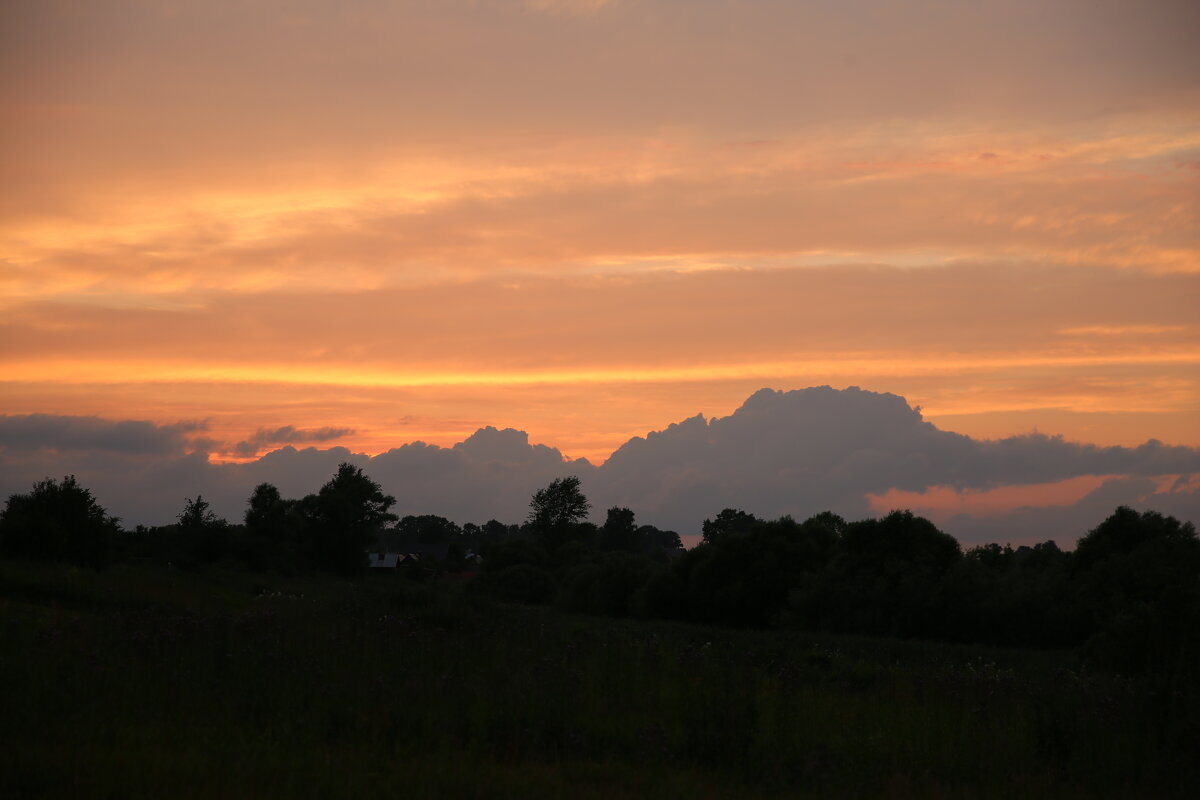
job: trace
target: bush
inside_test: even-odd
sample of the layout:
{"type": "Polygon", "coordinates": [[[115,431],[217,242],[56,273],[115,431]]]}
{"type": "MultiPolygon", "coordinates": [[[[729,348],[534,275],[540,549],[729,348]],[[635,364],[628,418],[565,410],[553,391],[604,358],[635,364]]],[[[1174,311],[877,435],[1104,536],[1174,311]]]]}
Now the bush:
{"type": "Polygon", "coordinates": [[[496,599],[533,604],[544,604],[554,597],[556,588],[553,576],[541,568],[527,564],[518,564],[486,577],[486,586],[496,599]]]}
{"type": "Polygon", "coordinates": [[[561,606],[570,610],[593,614],[620,617],[629,616],[632,611],[632,603],[635,593],[649,582],[662,567],[647,557],[613,550],[593,562],[580,564],[568,570],[564,578],[559,600],[561,606]]]}
{"type": "Polygon", "coordinates": [[[31,493],[10,495],[0,518],[0,551],[6,555],[53,561],[68,561],[99,567],[108,564],[114,539],[119,530],[116,518],[110,516],[95,500],[90,491],[78,485],[74,476],[66,476],[60,483],[48,478],[34,484],[31,493]]]}

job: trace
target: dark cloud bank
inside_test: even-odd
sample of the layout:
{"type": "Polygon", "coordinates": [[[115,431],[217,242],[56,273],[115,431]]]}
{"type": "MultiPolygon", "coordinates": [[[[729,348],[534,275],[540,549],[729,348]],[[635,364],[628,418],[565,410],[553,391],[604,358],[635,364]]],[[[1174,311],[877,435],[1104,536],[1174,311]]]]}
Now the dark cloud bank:
{"type": "MultiPolygon", "coordinates": [[[[0,416],[0,495],[27,490],[35,479],[72,473],[127,524],[171,522],[186,498],[202,492],[227,519],[239,520],[252,487],[264,480],[276,484],[287,497],[308,494],[328,480],[341,460],[359,464],[397,500],[399,514],[435,513],[459,521],[523,520],[530,495],[556,477],[578,474],[600,520],[609,505],[633,507],[641,522],[698,534],[701,520],[731,505],[769,518],[789,514],[802,518],[828,508],[852,519],[873,515],[868,498],[895,489],[919,492],[939,485],[972,492],[1013,485],[1047,483],[1085,475],[1113,476],[1076,503],[980,516],[934,516],[942,527],[965,542],[989,540],[1022,542],[1054,538],[1067,547],[1120,504],[1154,509],[1193,521],[1200,518],[1200,493],[1188,487],[1188,477],[1200,471],[1200,449],[1148,442],[1136,448],[1092,446],[1036,434],[985,442],[935,428],[901,397],[860,390],[817,387],[789,392],[761,389],[729,417],[707,420],[700,415],[626,442],[602,466],[565,458],[557,449],[530,443],[526,432],[485,428],[448,449],[416,442],[370,457],[341,447],[297,449],[290,444],[245,464],[212,464],[204,452],[189,452],[187,435],[203,429],[194,422],[171,425],[46,415],[0,416]],[[1161,475],[1184,475],[1171,489],[1155,493],[1161,475]]],[[[232,450],[289,442],[326,441],[351,432],[343,429],[300,430],[289,426],[261,432],[232,450]]]]}

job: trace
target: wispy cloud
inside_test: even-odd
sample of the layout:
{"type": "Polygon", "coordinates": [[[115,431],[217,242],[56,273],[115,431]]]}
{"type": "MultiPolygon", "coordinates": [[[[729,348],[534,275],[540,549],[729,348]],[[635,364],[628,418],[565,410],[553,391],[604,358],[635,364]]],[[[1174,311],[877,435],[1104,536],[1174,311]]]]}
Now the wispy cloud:
{"type": "Polygon", "coordinates": [[[1076,336],[1132,336],[1180,333],[1186,330],[1186,326],[1180,325],[1161,325],[1146,324],[1142,325],[1094,325],[1065,328],[1060,332],[1065,335],[1076,336]]]}
{"type": "Polygon", "coordinates": [[[232,454],[242,458],[250,458],[256,456],[265,448],[273,445],[307,443],[319,443],[343,438],[355,434],[354,430],[350,428],[326,427],[311,429],[297,428],[291,424],[274,429],[260,428],[249,438],[235,444],[231,449],[232,454]]]}

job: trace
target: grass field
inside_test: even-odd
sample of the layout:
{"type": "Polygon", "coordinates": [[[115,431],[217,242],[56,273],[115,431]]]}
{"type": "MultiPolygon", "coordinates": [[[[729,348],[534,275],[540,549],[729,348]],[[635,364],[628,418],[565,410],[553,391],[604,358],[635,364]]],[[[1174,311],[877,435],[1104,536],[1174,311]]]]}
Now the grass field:
{"type": "Polygon", "coordinates": [[[460,583],[414,584],[390,577],[355,582],[128,566],[99,571],[0,561],[0,797],[605,797],[1162,797],[1200,795],[1200,722],[1196,694],[1080,670],[1072,653],[1009,650],[590,618],[540,608],[491,604],[460,583]]]}

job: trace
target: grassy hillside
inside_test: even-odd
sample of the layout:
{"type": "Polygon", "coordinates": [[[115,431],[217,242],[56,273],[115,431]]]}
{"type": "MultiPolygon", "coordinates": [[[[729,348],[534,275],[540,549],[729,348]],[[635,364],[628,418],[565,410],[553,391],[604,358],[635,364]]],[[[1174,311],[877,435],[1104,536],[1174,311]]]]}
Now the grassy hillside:
{"type": "Polygon", "coordinates": [[[1195,692],[1160,692],[1151,684],[1081,671],[1070,653],[1008,650],[603,619],[482,601],[463,583],[414,584],[389,576],[355,582],[121,566],[105,572],[0,561],[0,795],[7,797],[563,797],[952,796],[956,797],[1193,796],[1200,788],[1200,715],[1195,692]]]}

